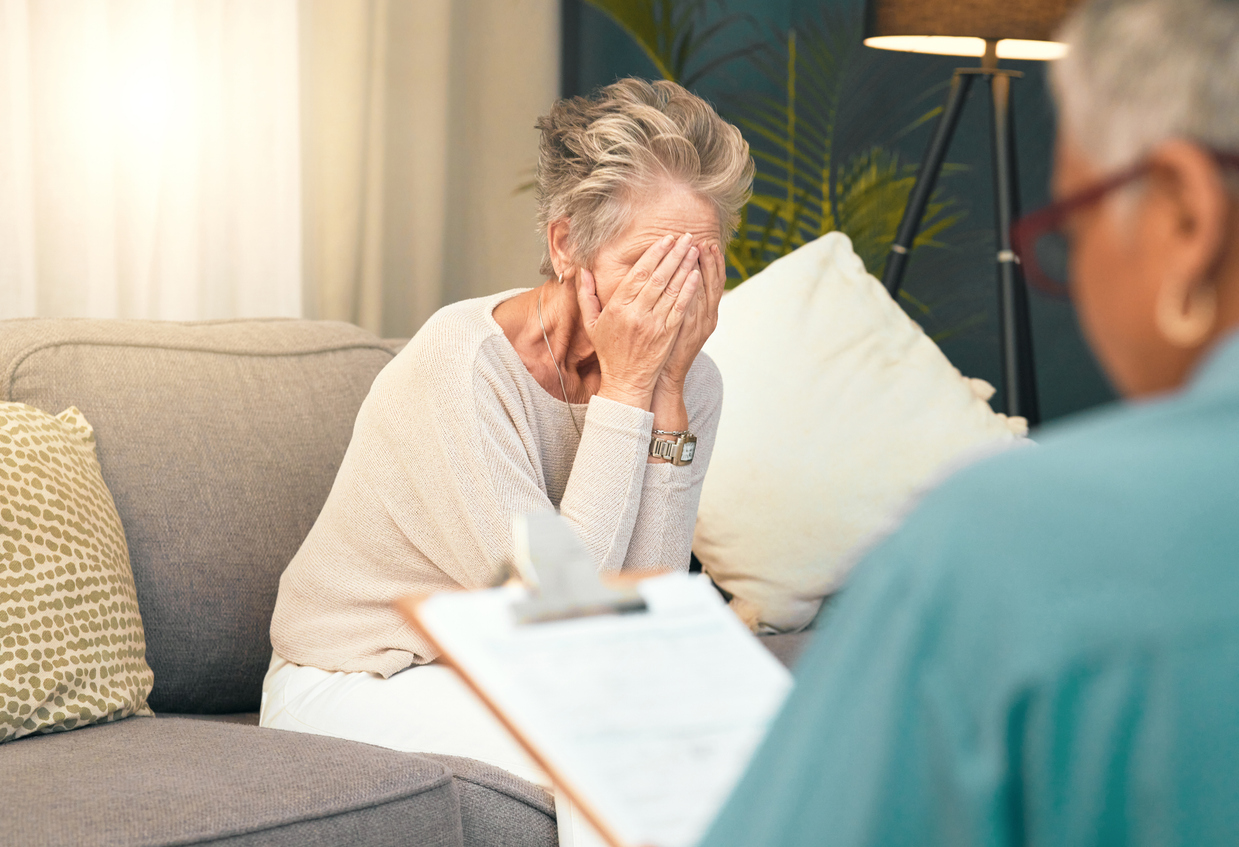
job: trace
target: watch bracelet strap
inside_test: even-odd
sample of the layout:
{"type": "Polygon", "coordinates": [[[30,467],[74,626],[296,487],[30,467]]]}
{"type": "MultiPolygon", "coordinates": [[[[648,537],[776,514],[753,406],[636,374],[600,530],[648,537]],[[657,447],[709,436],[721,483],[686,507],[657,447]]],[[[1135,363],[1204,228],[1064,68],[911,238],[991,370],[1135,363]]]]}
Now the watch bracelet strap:
{"type": "Polygon", "coordinates": [[[655,437],[651,439],[649,451],[649,455],[653,457],[662,458],[668,461],[673,461],[675,456],[675,449],[679,440],[668,440],[655,437]]]}
{"type": "Polygon", "coordinates": [[[695,451],[696,437],[689,431],[678,432],[675,439],[660,438],[658,434],[664,434],[664,431],[654,430],[652,435],[648,453],[652,457],[661,458],[678,466],[691,464],[695,451]],[[682,460],[686,447],[693,447],[688,451],[688,457],[686,461],[682,460]]]}

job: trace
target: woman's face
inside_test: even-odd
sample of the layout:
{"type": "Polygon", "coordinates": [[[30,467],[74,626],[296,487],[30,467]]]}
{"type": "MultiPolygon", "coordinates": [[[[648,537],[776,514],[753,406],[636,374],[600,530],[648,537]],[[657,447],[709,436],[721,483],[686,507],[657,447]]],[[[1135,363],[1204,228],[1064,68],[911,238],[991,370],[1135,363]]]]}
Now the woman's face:
{"type": "MultiPolygon", "coordinates": [[[[1117,389],[1126,396],[1142,396],[1172,389],[1185,380],[1198,353],[1169,344],[1157,324],[1158,297],[1167,281],[1194,274],[1192,259],[1198,253],[1198,234],[1185,227],[1185,211],[1192,198],[1173,185],[1173,168],[1156,169],[1149,177],[1072,214],[1066,229],[1071,245],[1070,274],[1072,298],[1090,346],[1117,389]]],[[[1055,198],[1069,197],[1110,176],[1093,165],[1065,131],[1060,130],[1053,183],[1055,198]]]]}
{"type": "MultiPolygon", "coordinates": [[[[1070,275],[1072,299],[1077,309],[1083,330],[1093,351],[1117,387],[1126,394],[1139,379],[1132,371],[1151,326],[1151,311],[1144,309],[1144,270],[1140,264],[1132,262],[1132,237],[1121,232],[1113,208],[1112,197],[1103,202],[1080,210],[1073,215],[1066,229],[1071,245],[1070,275]]],[[[1094,168],[1069,139],[1060,137],[1056,155],[1053,188],[1056,199],[1069,197],[1095,184],[1107,175],[1094,168]]]]}
{"type": "Polygon", "coordinates": [[[635,201],[630,224],[620,234],[598,250],[591,268],[596,282],[596,288],[600,304],[604,306],[638,260],[653,244],[666,235],[680,236],[689,232],[693,237],[692,243],[704,252],[713,243],[724,249],[719,237],[719,223],[712,204],[682,186],[671,185],[650,193],[635,201]]]}

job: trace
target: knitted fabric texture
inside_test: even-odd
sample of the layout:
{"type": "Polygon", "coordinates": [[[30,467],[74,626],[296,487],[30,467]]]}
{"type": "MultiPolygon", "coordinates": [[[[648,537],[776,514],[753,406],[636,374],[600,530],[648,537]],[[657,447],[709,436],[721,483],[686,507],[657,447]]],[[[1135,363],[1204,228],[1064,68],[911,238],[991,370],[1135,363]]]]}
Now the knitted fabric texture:
{"type": "Polygon", "coordinates": [[[291,662],[330,670],[375,672],[386,677],[413,664],[433,661],[436,652],[391,607],[397,597],[488,586],[502,577],[512,559],[512,521],[518,515],[556,508],[578,531],[602,572],[649,569],[687,569],[699,496],[721,411],[722,385],[718,370],[703,353],[691,368],[684,391],[690,427],[700,440],[693,463],[683,467],[646,462],[653,414],[597,396],[575,409],[584,426],[579,440],[567,405],[538,385],[491,315],[495,307],[521,289],[450,305],[432,317],[403,351],[379,374],[358,414],[353,437],[329,497],[305,541],[282,577],[271,629],[274,651],[291,662]]]}

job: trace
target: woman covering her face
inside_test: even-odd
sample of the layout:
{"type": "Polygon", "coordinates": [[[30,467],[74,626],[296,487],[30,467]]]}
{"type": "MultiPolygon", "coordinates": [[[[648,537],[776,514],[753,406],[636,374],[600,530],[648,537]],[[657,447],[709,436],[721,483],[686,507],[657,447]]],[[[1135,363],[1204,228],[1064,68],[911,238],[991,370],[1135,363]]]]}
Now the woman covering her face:
{"type": "MultiPolygon", "coordinates": [[[[402,595],[487,587],[502,579],[513,559],[513,519],[530,513],[557,508],[583,539],[600,572],[687,568],[697,506],[722,403],[719,371],[700,350],[715,326],[725,279],[723,251],[750,190],[754,167],[741,134],[703,101],[673,83],[627,79],[606,88],[594,99],[563,100],[539,121],[538,226],[546,245],[541,285],[454,304],[436,313],[376,380],[358,415],[351,443],[322,513],[282,578],[271,630],[274,655],[264,688],[262,725],[344,737],[398,749],[473,757],[541,782],[546,778],[437,657],[428,643],[404,623],[391,604],[402,595]]],[[[513,268],[513,282],[533,270],[513,268]]]]}
{"type": "Polygon", "coordinates": [[[704,846],[734,845],[1231,845],[1239,843],[1239,269],[1239,4],[1233,0],[1094,0],[1077,11],[1064,32],[1070,51],[1054,70],[1060,115],[1053,207],[1016,226],[1021,261],[1031,280],[1066,282],[1092,348],[1127,402],[1038,434],[1039,447],[1001,455],[961,472],[926,498],[900,529],[868,552],[797,669],[796,689],[704,846]],[[1067,244],[1066,263],[1056,268],[1044,247],[1067,244]]]}

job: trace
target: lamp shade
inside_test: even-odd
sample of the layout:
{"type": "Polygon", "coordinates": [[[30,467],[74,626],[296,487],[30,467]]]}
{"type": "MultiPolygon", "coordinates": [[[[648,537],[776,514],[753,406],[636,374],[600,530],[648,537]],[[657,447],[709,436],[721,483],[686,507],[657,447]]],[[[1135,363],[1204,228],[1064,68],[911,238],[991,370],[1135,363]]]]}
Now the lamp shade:
{"type": "Polygon", "coordinates": [[[1066,48],[1052,40],[1057,27],[1079,0],[867,0],[865,12],[865,43],[871,47],[953,55],[982,56],[986,41],[997,41],[998,58],[1021,59],[1053,59],[1062,55],[1066,48]]]}

